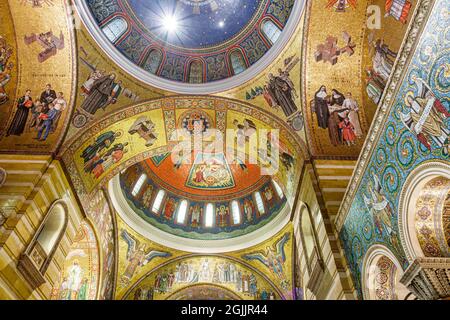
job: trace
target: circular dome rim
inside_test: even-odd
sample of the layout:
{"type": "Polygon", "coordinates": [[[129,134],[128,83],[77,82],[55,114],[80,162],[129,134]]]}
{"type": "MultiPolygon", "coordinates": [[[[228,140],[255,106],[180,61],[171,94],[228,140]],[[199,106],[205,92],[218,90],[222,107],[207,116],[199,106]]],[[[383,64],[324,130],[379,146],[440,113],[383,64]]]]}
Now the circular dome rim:
{"type": "Polygon", "coordinates": [[[291,206],[288,200],[281,210],[270,222],[254,231],[243,235],[231,238],[216,240],[192,239],[186,238],[171,234],[147,223],[144,224],[142,219],[139,215],[135,213],[127,203],[125,197],[121,191],[120,184],[120,177],[117,175],[108,182],[108,192],[113,206],[117,213],[126,224],[141,235],[149,240],[176,250],[202,254],[212,254],[225,253],[242,250],[259,244],[274,236],[285,227],[290,220],[291,206]]]}
{"type": "Polygon", "coordinates": [[[225,79],[199,84],[192,84],[170,80],[151,74],[132,62],[127,58],[108,40],[106,36],[99,28],[91,11],[85,0],[75,0],[74,4],[81,20],[89,33],[100,48],[113,62],[125,72],[136,79],[161,90],[173,92],[178,94],[195,95],[200,95],[211,94],[228,91],[250,81],[261,73],[272,63],[276,60],[288,44],[295,32],[301,19],[305,6],[306,0],[299,0],[295,1],[289,18],[279,38],[273,46],[256,62],[240,74],[225,79]]]}

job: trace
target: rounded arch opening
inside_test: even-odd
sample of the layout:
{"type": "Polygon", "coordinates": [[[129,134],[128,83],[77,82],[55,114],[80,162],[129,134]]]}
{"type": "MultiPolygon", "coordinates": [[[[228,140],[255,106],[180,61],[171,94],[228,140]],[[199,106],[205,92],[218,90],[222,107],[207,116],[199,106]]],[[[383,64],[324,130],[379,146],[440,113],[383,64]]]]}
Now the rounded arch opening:
{"type": "Polygon", "coordinates": [[[48,257],[57,243],[64,228],[66,224],[66,211],[65,206],[61,203],[56,203],[50,210],[47,218],[43,225],[43,227],[37,238],[36,242],[37,242],[46,254],[48,257]]]}
{"type": "Polygon", "coordinates": [[[363,264],[362,276],[363,300],[404,300],[410,292],[404,285],[399,282],[403,274],[403,269],[395,256],[387,247],[380,245],[373,245],[366,254],[363,264]]]}
{"type": "Polygon", "coordinates": [[[450,224],[449,220],[450,192],[450,164],[442,162],[427,162],[416,168],[407,178],[401,193],[399,201],[399,220],[400,238],[409,262],[413,262],[416,258],[423,257],[450,257],[450,224]]]}

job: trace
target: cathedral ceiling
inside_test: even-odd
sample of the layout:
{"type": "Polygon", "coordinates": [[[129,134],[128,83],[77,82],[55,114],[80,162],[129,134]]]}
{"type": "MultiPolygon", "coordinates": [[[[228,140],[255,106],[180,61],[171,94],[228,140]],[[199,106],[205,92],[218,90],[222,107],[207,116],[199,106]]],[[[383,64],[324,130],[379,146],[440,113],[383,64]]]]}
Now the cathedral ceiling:
{"type": "MultiPolygon", "coordinates": [[[[280,129],[280,149],[290,157],[282,158],[280,169],[274,179],[281,185],[289,204],[293,202],[305,162],[319,159],[314,168],[320,190],[315,190],[330,211],[337,211],[356,159],[361,150],[409,22],[415,3],[400,18],[390,15],[389,0],[343,1],[316,0],[307,2],[296,1],[304,10],[301,18],[291,0],[243,1],[249,5],[236,16],[219,1],[198,1],[178,0],[179,8],[189,13],[186,24],[209,18],[220,24],[211,12],[220,12],[233,26],[228,33],[210,30],[204,44],[197,35],[188,37],[175,59],[175,47],[180,48],[180,38],[164,38],[154,30],[152,23],[135,16],[146,10],[154,11],[154,1],[147,1],[145,9],[140,1],[75,1],[76,6],[69,6],[64,0],[10,1],[0,2],[0,21],[3,27],[0,33],[0,105],[3,111],[0,115],[0,151],[8,152],[56,154],[62,158],[81,202],[95,214],[90,218],[99,232],[110,238],[116,214],[110,221],[102,221],[100,213],[110,207],[100,189],[128,168],[147,168],[151,181],[173,181],[166,189],[174,198],[187,197],[193,201],[204,201],[200,197],[224,195],[228,201],[236,197],[244,203],[247,196],[269,183],[257,174],[248,179],[246,175],[264,164],[261,158],[255,167],[248,163],[224,166],[225,178],[220,189],[191,187],[189,180],[196,171],[194,166],[175,168],[176,163],[165,157],[172,149],[176,141],[171,138],[175,129],[188,130],[185,125],[194,114],[200,115],[204,125],[222,131],[247,123],[259,129],[280,129]],[[86,16],[81,17],[89,3],[97,19],[96,30],[106,26],[117,15],[125,18],[129,30],[111,46],[134,65],[149,77],[141,77],[109,54],[109,48],[96,37],[91,25],[86,27],[86,16]],[[225,64],[224,72],[208,73],[208,60],[235,49],[242,53],[245,71],[232,70],[231,58],[213,63],[215,67],[225,64]],[[267,17],[282,32],[274,46],[260,29],[267,17]],[[215,95],[178,96],[179,90],[167,90],[167,81],[173,85],[174,81],[188,88],[207,88],[197,91],[215,95]],[[373,30],[367,28],[368,8],[376,4],[381,10],[381,28],[373,30]],[[202,60],[201,77],[189,77],[193,61],[202,60]],[[154,66],[151,54],[166,47],[161,65],[154,66]],[[222,90],[212,89],[207,85],[221,83],[222,90]],[[95,4],[104,5],[107,10],[95,10],[95,4]],[[290,21],[298,21],[292,30],[288,30],[290,21]],[[159,78],[161,86],[146,80],[159,78]],[[136,44],[136,40],[149,42],[144,45],[136,44]],[[326,92],[318,90],[326,86],[326,92]]],[[[148,263],[139,274],[130,276],[134,284],[146,274],[153,282],[156,264],[148,263]]],[[[280,289],[276,294],[289,295],[285,276],[278,274],[269,279],[280,289]]],[[[119,275],[126,271],[126,243],[119,244],[119,275]]],[[[105,268],[102,293],[112,290],[114,280],[105,268]]],[[[107,262],[115,248],[108,247],[106,238],[101,240],[103,260],[107,262]]],[[[247,262],[249,266],[265,270],[261,260],[251,258],[247,262]]],[[[182,256],[184,252],[170,249],[170,260],[182,256]]],[[[118,297],[125,297],[127,288],[118,286],[118,297]]],[[[123,185],[129,192],[136,180],[123,185]]],[[[119,222],[119,238],[125,223],[119,222]]],[[[237,253],[232,257],[241,259],[243,254],[237,253]]],[[[161,252],[164,247],[151,243],[161,252]]],[[[143,205],[141,197],[135,206],[143,205]]]]}
{"type": "MultiPolygon", "coordinates": [[[[377,5],[387,14],[387,2],[383,0],[359,1],[354,6],[347,2],[344,11],[336,4],[330,5],[325,1],[309,2],[304,15],[293,35],[278,57],[263,71],[253,77],[252,81],[236,86],[232,89],[215,94],[247,102],[281,118],[307,143],[310,154],[314,156],[334,156],[357,157],[369,128],[383,85],[383,72],[392,67],[392,61],[400,46],[407,24],[408,14],[405,21],[390,16],[382,17],[381,29],[368,30],[366,22],[368,5],[377,5]],[[320,101],[313,101],[321,85],[326,86],[328,96],[334,88],[337,92],[334,107],[327,106],[333,112],[324,118],[320,116],[320,101]],[[288,74],[285,83],[290,87],[287,101],[275,91],[269,78],[271,74],[283,78],[280,73],[288,74]],[[383,48],[389,48],[390,60],[383,66],[377,65],[376,47],[377,40],[383,40],[383,48]],[[346,115],[355,128],[355,135],[344,135],[338,128],[346,115]],[[342,107],[342,98],[348,98],[348,92],[352,95],[346,106],[352,105],[354,110],[342,107]],[[327,49],[336,50],[334,59],[327,59],[327,49]],[[376,69],[382,78],[367,74],[368,69],[376,69]]],[[[2,35],[4,46],[10,53],[4,62],[2,87],[5,92],[1,102],[10,110],[2,115],[2,149],[35,152],[49,152],[57,150],[58,143],[67,131],[67,139],[77,136],[93,122],[125,107],[141,101],[171,95],[175,93],[144,84],[115,64],[97,43],[76,15],[75,22],[76,43],[69,22],[72,8],[67,8],[57,1],[22,1],[3,4],[2,19],[9,28],[2,35]],[[48,82],[56,93],[62,91],[67,107],[52,126],[46,141],[37,141],[38,132],[36,122],[42,123],[43,119],[37,119],[40,106],[33,106],[23,120],[18,116],[15,122],[17,99],[25,95],[26,89],[31,89],[31,96],[36,104],[43,104],[45,111],[47,103],[40,97],[48,82]],[[112,87],[108,100],[88,98],[94,79],[107,75],[111,79],[105,83],[112,87]],[[51,30],[54,37],[49,40],[59,48],[47,50],[45,54],[41,39],[32,43],[32,34],[39,35],[51,30]],[[58,18],[50,25],[41,26],[40,13],[50,11],[58,18]],[[36,61],[28,58],[36,54],[36,61]],[[18,59],[29,63],[17,63],[18,59]]],[[[280,8],[292,6],[289,1],[274,1],[250,2],[248,12],[242,12],[242,19],[254,29],[259,6],[266,6],[263,16],[269,14],[280,17],[280,8]]],[[[212,33],[209,47],[221,42],[234,41],[241,30],[235,27],[230,35],[225,36],[222,32],[212,33]]],[[[200,15],[211,16],[212,1],[201,1],[200,5],[200,15]]],[[[136,2],[119,1],[123,6],[111,6],[107,8],[136,11],[136,2]]],[[[195,47],[198,39],[190,37],[186,47],[195,47]]],[[[181,6],[186,12],[192,3],[184,0],[181,6]]],[[[197,18],[197,14],[188,15],[188,24],[197,18]]],[[[99,15],[109,17],[112,13],[106,10],[99,15]]],[[[286,22],[287,16],[279,19],[286,22]]],[[[195,4],[191,10],[197,10],[195,4]]]]}
{"type": "Polygon", "coordinates": [[[80,13],[91,33],[104,48],[114,48],[106,53],[120,65],[145,82],[172,91],[183,93],[210,93],[220,91],[221,86],[229,87],[253,76],[242,76],[249,73],[247,69],[255,70],[254,64],[260,71],[270,63],[270,57],[274,57],[274,50],[285,44],[295,28],[304,1],[241,0],[232,2],[203,0],[199,1],[156,1],[148,2],[124,0],[114,0],[106,4],[101,0],[80,3],[80,13]],[[223,80],[236,77],[237,82],[223,80]],[[214,86],[204,86],[213,82],[219,82],[214,86]],[[180,87],[177,83],[187,83],[180,87]]]}

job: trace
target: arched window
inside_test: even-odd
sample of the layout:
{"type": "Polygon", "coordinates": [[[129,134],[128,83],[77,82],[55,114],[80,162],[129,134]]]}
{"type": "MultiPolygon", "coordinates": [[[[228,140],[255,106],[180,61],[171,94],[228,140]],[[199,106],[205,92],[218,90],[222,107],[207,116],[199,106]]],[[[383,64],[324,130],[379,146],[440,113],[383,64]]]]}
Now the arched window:
{"type": "Polygon", "coordinates": [[[206,206],[205,215],[204,225],[209,228],[214,226],[214,205],[210,203],[209,202],[206,206]]]}
{"type": "Polygon", "coordinates": [[[313,224],[312,223],[309,211],[306,207],[302,207],[301,218],[301,231],[304,249],[307,260],[309,262],[313,256],[315,243],[314,234],[313,224]]]}
{"type": "Polygon", "coordinates": [[[42,229],[40,232],[36,242],[47,256],[52,252],[61,236],[65,223],[66,216],[64,208],[61,204],[56,204],[49,213],[49,216],[47,220],[44,224],[42,229]]]}
{"type": "Polygon", "coordinates": [[[132,190],[132,196],[136,196],[140,191],[141,190],[143,185],[147,178],[147,176],[146,174],[142,174],[137,181],[134,186],[132,190]]]}
{"type": "Polygon", "coordinates": [[[156,49],[151,49],[148,54],[142,65],[143,69],[153,74],[156,74],[161,64],[163,57],[162,53],[160,50],[156,49]]]}
{"type": "Polygon", "coordinates": [[[156,214],[158,214],[161,207],[161,205],[165,195],[165,191],[163,190],[159,190],[153,204],[152,208],[152,212],[156,214]]]}
{"type": "Polygon", "coordinates": [[[264,205],[260,192],[255,192],[255,197],[256,203],[258,210],[258,211],[260,215],[264,215],[265,213],[265,209],[264,205]]]}
{"type": "Polygon", "coordinates": [[[114,43],[125,33],[128,28],[128,24],[126,20],[124,18],[120,17],[116,17],[102,27],[103,32],[108,38],[112,43],[114,43]]]}
{"type": "Polygon", "coordinates": [[[176,222],[179,224],[184,224],[185,222],[188,205],[188,203],[186,200],[182,200],[184,201],[181,201],[180,206],[179,206],[176,218],[176,222]]]}
{"type": "Polygon", "coordinates": [[[283,199],[284,198],[284,194],[282,189],[278,183],[274,180],[272,180],[273,184],[280,199],[283,199]]]}
{"type": "Polygon", "coordinates": [[[200,62],[202,61],[193,61],[190,63],[189,72],[189,83],[193,83],[195,84],[202,83],[203,81],[203,64],[200,62]]]}
{"type": "Polygon", "coordinates": [[[277,26],[270,20],[265,20],[262,24],[262,32],[271,43],[273,45],[278,39],[281,33],[281,31],[278,26],[277,26]]]}
{"type": "Polygon", "coordinates": [[[230,59],[232,68],[235,75],[236,75],[244,71],[245,71],[246,67],[245,61],[243,56],[241,52],[238,50],[234,50],[230,55],[230,59]]]}
{"type": "Polygon", "coordinates": [[[57,201],[52,205],[40,226],[35,236],[19,260],[18,268],[33,288],[35,288],[45,283],[44,275],[62,238],[67,225],[67,207],[65,203],[61,201],[57,201]]]}
{"type": "Polygon", "coordinates": [[[234,199],[231,203],[232,214],[233,224],[235,225],[240,224],[241,220],[241,215],[239,203],[235,200],[234,199]]]}

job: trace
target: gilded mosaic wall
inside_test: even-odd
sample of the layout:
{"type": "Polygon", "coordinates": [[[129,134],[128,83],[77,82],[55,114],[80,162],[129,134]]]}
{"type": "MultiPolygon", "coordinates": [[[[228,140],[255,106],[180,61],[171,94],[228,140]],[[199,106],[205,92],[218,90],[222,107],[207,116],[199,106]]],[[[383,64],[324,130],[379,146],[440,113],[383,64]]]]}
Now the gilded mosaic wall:
{"type": "MultiPolygon", "coordinates": [[[[2,27],[0,34],[0,105],[3,110],[10,110],[14,104],[15,96],[15,92],[17,85],[17,46],[13,20],[7,0],[0,3],[0,23],[2,27]]],[[[0,115],[0,126],[3,127],[7,121],[9,113],[3,111],[0,115]]]]}
{"type": "Polygon", "coordinates": [[[101,261],[101,278],[99,290],[99,299],[104,300],[108,300],[113,298],[115,282],[116,268],[116,249],[115,216],[114,212],[112,212],[108,199],[103,190],[99,190],[90,198],[83,199],[82,203],[86,205],[85,211],[87,215],[92,222],[98,236],[101,261]]]}
{"type": "MultiPolygon", "coordinates": [[[[259,272],[238,261],[226,257],[210,256],[198,256],[194,256],[185,258],[174,261],[159,268],[143,279],[130,291],[127,294],[124,299],[131,300],[170,300],[180,296],[179,291],[184,292],[191,299],[197,297],[195,293],[195,288],[199,286],[215,287],[224,289],[236,295],[238,299],[247,300],[281,300],[281,295],[275,286],[271,283],[259,272]],[[189,290],[194,291],[189,294],[189,290]]],[[[208,292],[203,299],[210,299],[215,297],[208,292]]],[[[218,295],[215,299],[223,299],[227,297],[218,295]]]]}
{"type": "Polygon", "coordinates": [[[361,70],[362,88],[363,92],[362,97],[362,105],[370,125],[375,114],[378,103],[385,88],[386,82],[380,75],[383,71],[382,62],[386,61],[385,65],[388,69],[392,66],[397,56],[410,21],[418,1],[410,1],[411,6],[405,7],[403,18],[397,18],[387,14],[388,6],[391,1],[381,0],[368,1],[368,6],[376,6],[381,8],[381,16],[382,16],[380,28],[370,29],[366,29],[364,37],[364,44],[361,66],[361,70]]]}
{"type": "Polygon", "coordinates": [[[71,175],[72,180],[76,189],[79,194],[88,194],[100,185],[105,183],[126,167],[154,156],[166,154],[171,150],[176,140],[172,140],[174,129],[182,128],[182,115],[191,107],[193,113],[197,110],[205,110],[211,114],[211,127],[220,130],[224,136],[227,128],[233,129],[247,119],[259,129],[279,129],[280,142],[281,148],[295,159],[296,165],[290,169],[281,165],[277,175],[278,180],[285,185],[288,197],[293,197],[295,190],[295,184],[298,178],[307,151],[304,145],[293,137],[291,132],[280,119],[264,114],[261,110],[246,104],[235,101],[220,98],[200,97],[177,97],[154,100],[129,107],[124,111],[113,113],[106,118],[91,125],[81,136],[66,142],[63,159],[71,175]],[[144,125],[148,127],[152,136],[143,136],[132,130],[137,121],[145,121],[144,125]],[[95,159],[102,160],[100,165],[95,165],[95,159]]]}
{"type": "MultiPolygon", "coordinates": [[[[401,189],[410,172],[420,164],[431,160],[449,162],[450,109],[449,82],[450,77],[449,52],[450,48],[448,2],[440,0],[436,3],[406,70],[398,91],[393,98],[393,103],[388,111],[388,115],[382,126],[381,135],[374,145],[364,173],[359,182],[359,188],[352,200],[348,214],[341,230],[340,235],[358,292],[361,293],[361,271],[363,259],[369,247],[378,243],[386,245],[397,257],[404,269],[409,265],[400,243],[398,223],[398,203],[401,189]]],[[[428,10],[425,4],[421,9],[422,12],[428,10]]]]}
{"type": "Polygon", "coordinates": [[[143,100],[158,98],[169,94],[159,90],[142,84],[120,68],[108,58],[92,37],[89,34],[80,21],[79,23],[80,27],[77,31],[77,53],[78,73],[77,94],[75,98],[75,110],[68,129],[67,139],[69,139],[78,132],[84,129],[97,120],[125,107],[143,100]],[[96,92],[101,85],[106,86],[108,84],[111,92],[104,99],[99,95],[95,98],[91,93],[96,92]]]}
{"type": "Polygon", "coordinates": [[[51,298],[55,300],[97,300],[99,282],[100,266],[99,250],[98,246],[97,239],[91,227],[87,222],[83,222],[79,228],[65,260],[60,280],[53,288],[51,298]]]}
{"type": "Polygon", "coordinates": [[[233,291],[240,299],[292,299],[293,275],[293,241],[292,227],[290,223],[272,238],[256,246],[242,250],[219,255],[194,255],[190,253],[176,250],[154,243],[141,236],[124,223],[121,218],[117,217],[118,227],[119,251],[118,255],[119,259],[116,299],[135,299],[139,300],[154,299],[166,299],[180,290],[194,287],[198,285],[209,285],[221,287],[233,291]]]}
{"type": "MultiPolygon", "coordinates": [[[[70,10],[66,1],[59,0],[48,2],[43,2],[38,5],[30,1],[16,1],[2,2],[2,14],[4,18],[2,32],[5,32],[6,46],[2,44],[2,59],[9,55],[9,45],[13,54],[7,59],[1,63],[1,91],[5,90],[9,100],[2,107],[3,111],[0,121],[0,147],[3,151],[45,153],[54,152],[61,142],[71,114],[76,76],[75,70],[74,35],[71,27],[70,10]],[[12,33],[14,28],[16,44],[10,37],[12,33]],[[17,87],[15,95],[12,90],[17,80],[17,87]],[[8,9],[11,15],[7,17],[8,9]],[[45,19],[41,17],[52,17],[45,19]]],[[[1,99],[5,101],[4,95],[1,99]]]]}
{"type": "Polygon", "coordinates": [[[400,22],[388,15],[388,1],[334,1],[322,0],[309,2],[305,27],[305,45],[303,49],[303,70],[302,89],[304,98],[303,105],[307,126],[307,133],[312,154],[316,156],[358,156],[370,126],[377,105],[368,96],[381,95],[395,60],[395,52],[400,46],[406,26],[400,22]],[[367,14],[369,5],[376,5],[380,10],[379,18],[381,22],[380,29],[370,29],[368,24],[371,20],[373,13],[367,14]],[[364,71],[370,68],[372,79],[364,71]]]}

